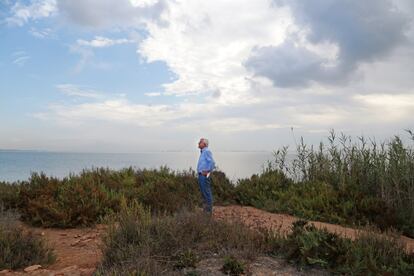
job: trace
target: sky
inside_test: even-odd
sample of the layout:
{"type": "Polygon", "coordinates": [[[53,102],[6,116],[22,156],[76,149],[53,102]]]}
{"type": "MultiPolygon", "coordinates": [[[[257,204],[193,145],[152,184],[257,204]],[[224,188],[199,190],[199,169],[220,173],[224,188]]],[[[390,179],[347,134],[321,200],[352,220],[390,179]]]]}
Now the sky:
{"type": "Polygon", "coordinates": [[[384,141],[395,135],[406,136],[405,129],[414,129],[414,0],[315,0],[311,1],[291,0],[45,0],[0,0],[0,149],[97,152],[182,151],[195,150],[200,136],[209,138],[211,148],[221,151],[240,151],[273,150],[283,145],[294,145],[301,136],[310,144],[325,140],[330,129],[355,137],[362,135],[384,141]]]}

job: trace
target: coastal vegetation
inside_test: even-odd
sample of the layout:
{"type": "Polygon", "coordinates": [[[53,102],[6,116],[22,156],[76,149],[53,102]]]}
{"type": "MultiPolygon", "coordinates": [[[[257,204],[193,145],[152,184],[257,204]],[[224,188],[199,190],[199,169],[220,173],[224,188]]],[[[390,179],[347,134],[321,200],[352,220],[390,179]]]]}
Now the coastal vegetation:
{"type": "Polygon", "coordinates": [[[52,249],[47,246],[44,240],[30,232],[24,231],[23,228],[18,225],[18,215],[15,211],[7,210],[0,206],[0,270],[7,269],[14,269],[26,267],[33,264],[46,265],[54,262],[55,256],[52,249]]]}
{"type": "Polygon", "coordinates": [[[103,260],[95,275],[122,275],[138,273],[138,275],[200,275],[199,264],[204,261],[218,260],[222,271],[227,275],[239,275],[249,272],[249,265],[260,257],[267,256],[278,258],[282,257],[302,270],[313,267],[335,274],[358,275],[414,275],[414,255],[408,255],[394,232],[383,235],[373,231],[360,233],[353,241],[324,230],[320,230],[302,220],[295,222],[290,232],[279,232],[266,229],[252,229],[242,224],[210,219],[199,211],[193,212],[181,211],[173,215],[153,215],[140,204],[135,203],[124,208],[113,222],[104,241],[103,260]]]}
{"type": "Polygon", "coordinates": [[[394,228],[409,236],[414,238],[414,152],[412,148],[404,145],[400,137],[396,136],[387,143],[378,143],[372,140],[361,137],[355,142],[349,137],[342,134],[339,138],[332,131],[326,146],[321,142],[317,148],[306,145],[302,139],[296,149],[296,153],[292,159],[288,160],[288,151],[286,147],[275,152],[275,159],[264,172],[247,179],[240,180],[236,188],[236,198],[240,204],[250,205],[273,212],[284,212],[307,219],[350,225],[374,225],[382,230],[394,228]]]}
{"type": "MultiPolygon", "coordinates": [[[[319,267],[335,273],[375,275],[389,273],[396,275],[414,275],[414,256],[406,253],[395,237],[400,234],[414,238],[414,151],[397,136],[386,143],[360,137],[355,140],[345,135],[337,136],[332,130],[326,144],[306,145],[302,138],[294,154],[285,147],[274,152],[274,157],[262,172],[232,183],[223,172],[217,171],[212,174],[213,193],[216,205],[236,204],[252,206],[272,212],[291,214],[306,220],[315,220],[369,229],[357,237],[353,241],[314,227],[304,221],[297,221],[289,233],[273,232],[267,229],[252,230],[243,225],[207,219],[198,212],[201,205],[196,173],[192,171],[173,171],[165,167],[150,170],[129,168],[118,170],[103,168],[85,170],[78,174],[72,174],[62,179],[48,176],[43,173],[33,173],[28,180],[15,183],[0,182],[0,205],[8,212],[18,212],[21,220],[36,226],[68,228],[92,225],[98,223],[109,223],[111,227],[104,241],[103,260],[97,271],[97,275],[134,273],[150,275],[162,271],[186,271],[191,275],[197,275],[196,267],[201,259],[220,258],[223,264],[222,271],[236,275],[242,273],[254,259],[260,256],[281,256],[301,267],[319,267]]],[[[47,263],[53,259],[51,253],[42,242],[27,234],[17,231],[7,224],[0,227],[0,238],[3,248],[15,248],[22,257],[24,248],[38,248],[31,250],[32,254],[47,263]]],[[[0,259],[0,267],[14,268],[24,266],[0,259]]],[[[12,257],[7,260],[18,260],[12,257]]]]}

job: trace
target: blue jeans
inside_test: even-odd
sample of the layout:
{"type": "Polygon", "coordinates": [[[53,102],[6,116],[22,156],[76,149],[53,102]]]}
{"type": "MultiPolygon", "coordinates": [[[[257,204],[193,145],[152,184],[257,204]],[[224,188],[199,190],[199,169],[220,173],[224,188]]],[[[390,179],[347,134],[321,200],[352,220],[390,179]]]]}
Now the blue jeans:
{"type": "Polygon", "coordinates": [[[211,214],[212,212],[213,199],[212,195],[211,186],[211,181],[209,177],[204,176],[201,174],[199,174],[198,179],[199,186],[201,194],[202,194],[204,205],[204,211],[211,214]]]}

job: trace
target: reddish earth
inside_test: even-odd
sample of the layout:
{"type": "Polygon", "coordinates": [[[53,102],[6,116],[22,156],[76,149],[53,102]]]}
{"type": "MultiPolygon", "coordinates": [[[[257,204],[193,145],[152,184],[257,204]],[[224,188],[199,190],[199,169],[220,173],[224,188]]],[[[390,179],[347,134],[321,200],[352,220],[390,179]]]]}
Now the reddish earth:
{"type": "MultiPolygon", "coordinates": [[[[100,248],[101,244],[101,239],[106,230],[106,226],[101,225],[91,228],[67,229],[53,229],[29,228],[36,234],[44,237],[47,242],[54,250],[57,256],[56,262],[52,265],[46,268],[38,268],[31,272],[17,271],[13,272],[7,271],[0,271],[0,275],[23,275],[27,274],[34,275],[92,275],[102,257],[100,248]]],[[[267,228],[284,231],[289,231],[291,224],[298,219],[290,215],[275,214],[249,207],[233,206],[228,206],[224,207],[215,207],[214,214],[214,218],[240,222],[255,228],[267,228]]],[[[356,237],[359,230],[332,224],[319,222],[310,222],[318,228],[325,228],[330,231],[352,239],[356,237]]],[[[291,268],[281,267],[280,262],[276,266],[279,272],[273,271],[271,275],[303,275],[291,268]]],[[[401,235],[400,240],[408,252],[414,252],[414,240],[401,235]]],[[[254,273],[254,275],[266,275],[259,273],[254,273]]]]}

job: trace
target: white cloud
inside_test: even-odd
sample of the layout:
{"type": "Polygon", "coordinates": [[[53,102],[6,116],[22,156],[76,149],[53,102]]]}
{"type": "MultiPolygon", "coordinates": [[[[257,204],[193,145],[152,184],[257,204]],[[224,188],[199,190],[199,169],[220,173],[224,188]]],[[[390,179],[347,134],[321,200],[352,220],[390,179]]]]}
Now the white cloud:
{"type": "Polygon", "coordinates": [[[156,97],[161,96],[161,92],[150,92],[148,93],[144,93],[145,96],[150,97],[156,97]]]}
{"type": "Polygon", "coordinates": [[[372,120],[379,120],[383,122],[396,122],[413,118],[414,114],[414,94],[413,93],[409,94],[380,94],[360,95],[356,95],[352,98],[364,107],[366,112],[372,120]]]}
{"type": "Polygon", "coordinates": [[[249,94],[250,82],[247,78],[249,74],[242,64],[248,57],[252,48],[258,45],[276,45],[284,41],[288,28],[292,21],[287,9],[275,9],[271,7],[271,1],[265,0],[251,1],[247,0],[237,1],[209,1],[195,0],[193,1],[171,1],[168,6],[168,12],[162,13],[162,19],[168,24],[162,25],[148,22],[148,38],[143,41],[139,48],[139,53],[149,62],[160,60],[165,62],[177,76],[176,81],[164,85],[167,94],[181,95],[198,94],[215,94],[215,101],[223,104],[236,103],[250,103],[256,100],[249,94]]]}
{"type": "Polygon", "coordinates": [[[129,0],[129,2],[130,2],[132,6],[137,7],[141,7],[150,6],[155,4],[159,1],[157,0],[129,0]]]}
{"type": "Polygon", "coordinates": [[[94,40],[89,41],[78,39],[77,42],[78,45],[83,46],[97,48],[109,47],[115,45],[130,43],[134,42],[133,40],[125,39],[112,39],[100,36],[95,36],[94,40]]]}
{"type": "Polygon", "coordinates": [[[28,21],[33,20],[39,19],[51,16],[53,14],[57,11],[57,5],[56,0],[31,0],[29,4],[23,4],[22,1],[17,1],[11,9],[11,17],[6,18],[6,22],[10,25],[14,25],[21,26],[28,22],[28,21]]]}
{"type": "Polygon", "coordinates": [[[12,63],[19,66],[24,66],[26,63],[30,58],[30,56],[24,51],[17,51],[13,53],[11,55],[13,59],[12,63]]]}
{"type": "Polygon", "coordinates": [[[90,64],[90,62],[94,56],[94,53],[92,49],[83,47],[76,44],[69,47],[70,51],[70,52],[80,55],[80,58],[75,67],[74,70],[75,73],[80,73],[89,62],[90,64]]]}
{"type": "MultiPolygon", "coordinates": [[[[53,104],[35,116],[62,124],[82,125],[85,129],[98,125],[102,127],[118,125],[130,129],[148,129],[146,139],[153,141],[150,131],[161,133],[168,128],[171,134],[186,132],[193,135],[205,132],[215,135],[231,135],[242,132],[241,139],[258,139],[259,134],[293,126],[307,132],[319,133],[330,128],[360,130],[376,126],[386,132],[406,126],[412,118],[414,82],[412,77],[414,54],[405,44],[407,17],[399,17],[399,13],[389,12],[387,1],[314,1],[318,5],[295,2],[300,7],[276,6],[273,0],[208,1],[196,0],[131,1],[125,0],[59,0],[57,14],[65,18],[65,23],[74,24],[86,31],[91,39],[79,39],[70,46],[70,52],[81,55],[75,71],[79,72],[96,61],[94,51],[99,48],[134,42],[138,44],[137,52],[144,62],[163,61],[174,76],[171,81],[163,84],[165,91],[143,93],[151,105],[132,101],[136,96],[108,96],[87,87],[61,83],[57,88],[66,95],[73,97],[66,102],[53,104]],[[99,36],[98,34],[115,35],[121,39],[99,36]],[[358,17],[361,6],[366,17],[358,17]],[[345,27],[335,19],[346,19],[345,27]],[[378,32],[383,22],[387,28],[382,32],[378,32]],[[323,16],[318,17],[318,11],[324,11],[323,16]],[[132,32],[139,35],[133,37],[127,35],[132,32]],[[345,5],[345,10],[334,5],[345,5]],[[350,61],[344,68],[344,60],[350,61]],[[181,96],[176,98],[161,95],[181,96]],[[349,19],[357,15],[356,21],[349,19]]],[[[18,25],[36,18],[32,12],[22,14],[18,25]]],[[[17,63],[25,61],[26,52],[12,57],[17,63]]],[[[33,35],[43,36],[40,31],[33,29],[33,35]]],[[[50,12],[38,17],[43,18],[56,12],[50,12]]],[[[280,138],[268,136],[268,142],[280,138]]],[[[29,5],[49,2],[33,1],[29,5]]],[[[394,0],[407,4],[409,0],[394,0]]]]}
{"type": "Polygon", "coordinates": [[[166,0],[150,1],[140,1],[143,3],[138,5],[138,1],[120,0],[58,0],[58,8],[61,14],[71,22],[84,27],[91,28],[115,28],[119,27],[124,28],[130,27],[135,28],[144,24],[145,20],[151,20],[158,21],[160,18],[160,14],[164,11],[166,0]]]}
{"type": "Polygon", "coordinates": [[[46,38],[51,36],[53,32],[51,28],[38,29],[33,27],[32,27],[29,32],[29,33],[35,37],[40,38],[46,38]]]}
{"type": "Polygon", "coordinates": [[[70,84],[60,84],[55,87],[57,87],[59,91],[68,96],[73,96],[78,97],[89,98],[98,99],[103,98],[103,94],[99,92],[94,90],[80,87],[76,85],[70,84]]]}
{"type": "Polygon", "coordinates": [[[37,117],[68,124],[77,123],[81,124],[93,121],[113,122],[128,125],[151,127],[156,127],[173,121],[182,118],[190,116],[195,111],[193,107],[184,105],[178,105],[174,106],[168,105],[152,105],[134,104],[122,98],[116,99],[106,99],[101,101],[89,103],[85,103],[73,105],[51,104],[48,111],[36,114],[37,117]]]}

